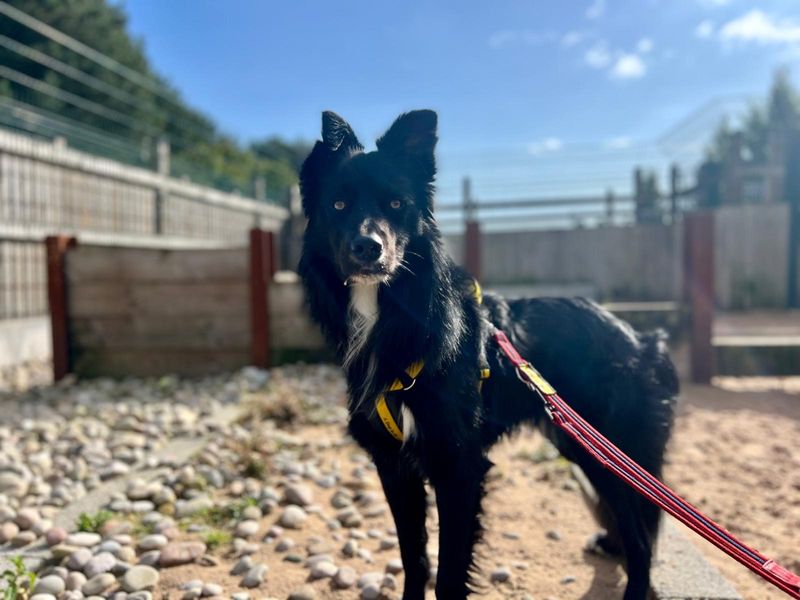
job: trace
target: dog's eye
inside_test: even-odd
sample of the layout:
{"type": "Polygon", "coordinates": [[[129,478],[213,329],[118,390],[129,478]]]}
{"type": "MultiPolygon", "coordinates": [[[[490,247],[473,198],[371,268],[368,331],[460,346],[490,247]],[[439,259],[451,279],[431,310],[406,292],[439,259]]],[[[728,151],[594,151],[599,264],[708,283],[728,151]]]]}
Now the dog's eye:
{"type": "Polygon", "coordinates": [[[334,202],[334,208],[337,210],[343,210],[346,206],[344,201],[340,200],[338,200],[334,202]]]}
{"type": "Polygon", "coordinates": [[[393,199],[390,203],[391,208],[395,209],[399,209],[400,208],[402,203],[401,202],[400,200],[395,199],[394,201],[393,199]]]}

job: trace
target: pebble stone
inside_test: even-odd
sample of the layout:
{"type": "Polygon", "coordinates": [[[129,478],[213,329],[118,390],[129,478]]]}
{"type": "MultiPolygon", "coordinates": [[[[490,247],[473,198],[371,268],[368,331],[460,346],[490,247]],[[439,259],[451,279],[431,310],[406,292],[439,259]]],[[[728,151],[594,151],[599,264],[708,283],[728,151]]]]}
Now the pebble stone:
{"type": "Polygon", "coordinates": [[[345,566],[338,569],[334,577],[333,582],[336,587],[340,589],[347,589],[352,587],[356,584],[357,574],[353,568],[345,566]]]}
{"type": "Polygon", "coordinates": [[[65,581],[57,575],[48,575],[37,580],[32,591],[34,595],[41,594],[49,594],[54,596],[58,596],[66,590],[65,581]]]}
{"type": "Polygon", "coordinates": [[[310,575],[312,579],[317,579],[330,578],[337,574],[338,569],[335,564],[327,560],[321,560],[314,563],[310,570],[310,575]]]}
{"type": "Polygon", "coordinates": [[[313,586],[305,585],[300,588],[296,589],[289,594],[288,600],[317,600],[317,595],[316,591],[313,586]]]}
{"type": "Polygon", "coordinates": [[[93,596],[102,593],[111,587],[116,583],[116,579],[114,575],[110,573],[101,573],[90,579],[82,586],[81,591],[86,596],[93,596]]]}
{"type": "Polygon", "coordinates": [[[144,565],[136,565],[127,570],[123,576],[121,582],[122,589],[128,592],[137,592],[142,590],[151,589],[157,585],[160,578],[160,574],[155,568],[144,565]]]}
{"type": "Polygon", "coordinates": [[[290,529],[299,529],[308,517],[307,513],[299,506],[295,505],[289,505],[284,510],[280,517],[278,524],[281,526],[290,529]]]}
{"type": "Polygon", "coordinates": [[[247,588],[254,588],[260,586],[264,581],[268,568],[266,564],[260,564],[253,567],[246,573],[241,581],[240,586],[247,588]]]}
{"type": "Polygon", "coordinates": [[[490,581],[493,583],[503,583],[508,582],[511,578],[512,573],[510,568],[506,567],[500,567],[493,570],[490,575],[490,581]]]}

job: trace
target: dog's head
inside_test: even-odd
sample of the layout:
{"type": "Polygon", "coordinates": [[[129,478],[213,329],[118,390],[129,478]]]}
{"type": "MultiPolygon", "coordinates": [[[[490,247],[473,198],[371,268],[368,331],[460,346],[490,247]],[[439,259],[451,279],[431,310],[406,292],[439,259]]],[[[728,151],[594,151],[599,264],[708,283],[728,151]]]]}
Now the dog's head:
{"type": "Polygon", "coordinates": [[[432,225],[432,186],[435,174],[434,150],[437,139],[437,117],[435,111],[419,110],[402,114],[377,142],[377,150],[366,153],[347,122],[333,112],[325,112],[322,116],[322,140],[317,142],[302,167],[300,177],[304,211],[309,220],[306,239],[330,257],[344,283],[388,282],[403,265],[405,251],[409,243],[422,234],[427,226],[432,225]]]}

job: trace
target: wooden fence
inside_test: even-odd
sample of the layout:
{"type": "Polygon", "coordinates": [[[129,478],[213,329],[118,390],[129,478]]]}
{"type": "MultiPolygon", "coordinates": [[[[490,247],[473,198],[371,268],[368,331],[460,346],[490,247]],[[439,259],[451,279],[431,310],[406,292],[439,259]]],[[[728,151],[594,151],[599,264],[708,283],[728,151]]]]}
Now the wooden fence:
{"type": "Polygon", "coordinates": [[[227,245],[246,245],[248,229],[255,227],[278,230],[288,213],[283,208],[213,189],[73,150],[61,142],[42,141],[0,129],[0,319],[40,315],[46,311],[43,241],[48,234],[94,234],[110,241],[121,242],[156,236],[194,240],[210,240],[227,245]]]}
{"type": "Polygon", "coordinates": [[[254,229],[250,234],[250,248],[192,248],[174,249],[108,246],[76,243],[73,237],[52,237],[47,239],[49,286],[53,339],[54,373],[56,380],[71,372],[83,376],[146,376],[170,373],[197,375],[221,372],[250,364],[265,367],[275,362],[321,353],[322,341],[318,330],[306,319],[300,285],[293,273],[276,272],[273,233],[254,229]]]}

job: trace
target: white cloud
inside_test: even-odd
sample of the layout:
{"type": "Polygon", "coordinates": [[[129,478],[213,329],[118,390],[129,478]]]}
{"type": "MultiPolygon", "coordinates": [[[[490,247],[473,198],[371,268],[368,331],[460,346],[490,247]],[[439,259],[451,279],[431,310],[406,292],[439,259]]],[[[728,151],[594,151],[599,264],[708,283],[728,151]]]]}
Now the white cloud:
{"type": "Polygon", "coordinates": [[[718,36],[722,41],[731,42],[792,45],[800,43],[800,24],[790,20],[774,18],[759,9],[753,9],[745,14],[723,25],[718,32],[718,36]]]}
{"type": "Polygon", "coordinates": [[[632,144],[632,139],[627,136],[620,136],[608,139],[604,144],[604,148],[615,150],[619,150],[629,148],[632,144]]]}
{"type": "Polygon", "coordinates": [[[598,19],[604,15],[606,10],[606,0],[593,0],[589,7],[586,9],[585,14],[586,18],[594,20],[594,19],[598,19]]]}
{"type": "Polygon", "coordinates": [[[612,61],[612,57],[607,45],[604,41],[600,41],[587,50],[584,57],[586,63],[593,68],[598,69],[604,69],[610,65],[612,61]]]}
{"type": "Polygon", "coordinates": [[[536,156],[544,154],[557,152],[562,149],[563,143],[561,139],[556,137],[549,137],[542,140],[528,144],[528,150],[529,154],[536,156]]]}
{"type": "Polygon", "coordinates": [[[616,60],[610,71],[610,77],[617,79],[637,79],[643,77],[647,71],[647,67],[643,60],[638,55],[623,53],[616,60]]]}
{"type": "Polygon", "coordinates": [[[571,30],[564,34],[561,39],[561,45],[568,48],[575,46],[579,44],[586,39],[590,35],[584,31],[571,30]]]}
{"type": "Polygon", "coordinates": [[[645,54],[650,52],[653,50],[654,46],[653,40],[647,37],[642,37],[637,43],[636,49],[639,54],[645,54]]]}
{"type": "Polygon", "coordinates": [[[714,25],[712,21],[708,20],[705,20],[700,23],[696,27],[694,32],[696,37],[702,39],[708,39],[713,35],[714,31],[714,25]]]}

